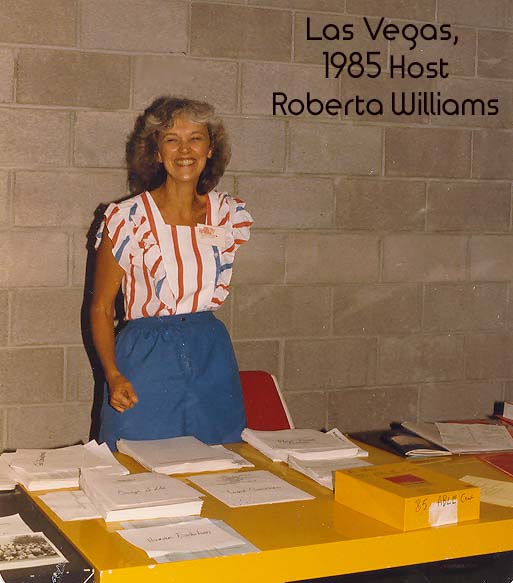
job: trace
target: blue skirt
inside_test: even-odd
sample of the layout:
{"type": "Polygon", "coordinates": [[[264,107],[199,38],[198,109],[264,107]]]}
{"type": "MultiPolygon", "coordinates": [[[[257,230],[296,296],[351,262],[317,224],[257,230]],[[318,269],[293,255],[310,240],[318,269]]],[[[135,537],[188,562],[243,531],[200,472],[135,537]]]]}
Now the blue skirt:
{"type": "Polygon", "coordinates": [[[191,314],[137,319],[129,321],[116,338],[116,356],[118,369],[132,384],[140,401],[133,407],[120,414],[108,404],[109,396],[106,388],[101,413],[100,441],[105,441],[111,450],[116,451],[116,440],[120,438],[135,440],[158,439],[191,435],[209,444],[227,443],[240,441],[240,435],[246,420],[237,364],[229,335],[223,323],[217,319],[212,312],[198,312],[191,314]]]}

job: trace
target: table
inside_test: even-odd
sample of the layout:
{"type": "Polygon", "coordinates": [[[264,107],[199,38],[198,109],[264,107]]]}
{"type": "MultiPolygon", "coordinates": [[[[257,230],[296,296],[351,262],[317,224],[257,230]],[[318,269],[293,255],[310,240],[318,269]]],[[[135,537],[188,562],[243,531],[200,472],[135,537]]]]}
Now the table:
{"type": "MultiPolygon", "coordinates": [[[[331,492],[283,464],[271,462],[247,444],[234,444],[229,447],[254,463],[260,469],[267,469],[314,496],[316,500],[232,509],[207,495],[201,515],[223,520],[260,549],[260,553],[160,564],[156,564],[142,551],[130,545],[114,532],[117,527],[115,523],[106,525],[102,520],[63,522],[33,495],[33,499],[64,534],[94,567],[96,583],[127,583],[156,582],[191,583],[208,581],[212,583],[280,583],[388,568],[513,550],[513,508],[481,504],[481,519],[453,525],[407,532],[401,532],[387,525],[364,516],[334,502],[331,492]]],[[[434,469],[456,477],[471,474],[497,479],[508,479],[505,474],[470,456],[456,456],[421,461],[434,469]]],[[[369,461],[376,463],[389,463],[402,458],[365,445],[370,452],[369,461]]],[[[119,459],[133,472],[142,471],[142,467],[126,456],[119,454],[119,459]]]]}
{"type": "Polygon", "coordinates": [[[6,570],[2,571],[2,577],[6,583],[52,583],[87,583],[92,582],[93,569],[63,536],[56,527],[37,507],[26,493],[18,488],[14,491],[6,492],[0,492],[0,516],[7,516],[19,513],[23,519],[34,532],[43,532],[67,558],[68,562],[51,565],[47,565],[30,568],[6,570]]]}

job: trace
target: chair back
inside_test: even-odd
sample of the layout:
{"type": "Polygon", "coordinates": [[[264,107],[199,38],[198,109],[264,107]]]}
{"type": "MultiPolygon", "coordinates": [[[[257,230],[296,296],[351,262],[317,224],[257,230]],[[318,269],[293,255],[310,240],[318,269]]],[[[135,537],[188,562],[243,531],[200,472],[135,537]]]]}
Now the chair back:
{"type": "Polygon", "coordinates": [[[240,377],[245,408],[248,428],[256,430],[265,430],[269,431],[295,428],[289,412],[278,385],[276,378],[271,374],[265,371],[240,371],[240,377]]]}

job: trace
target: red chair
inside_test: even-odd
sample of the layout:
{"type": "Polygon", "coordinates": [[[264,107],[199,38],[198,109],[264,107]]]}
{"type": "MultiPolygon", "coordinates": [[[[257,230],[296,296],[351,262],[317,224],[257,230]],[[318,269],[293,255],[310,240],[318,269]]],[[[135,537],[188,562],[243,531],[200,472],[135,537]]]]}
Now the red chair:
{"type": "Polygon", "coordinates": [[[294,425],[287,407],[280,390],[275,376],[265,371],[239,371],[246,414],[248,428],[256,430],[272,430],[293,429],[294,425]]]}

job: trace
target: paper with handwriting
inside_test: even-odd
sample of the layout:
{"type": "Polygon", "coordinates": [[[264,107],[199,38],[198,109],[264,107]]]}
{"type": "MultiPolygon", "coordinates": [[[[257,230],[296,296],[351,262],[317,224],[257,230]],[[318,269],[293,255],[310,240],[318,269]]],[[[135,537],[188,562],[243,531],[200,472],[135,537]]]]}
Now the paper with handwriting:
{"type": "Polygon", "coordinates": [[[314,499],[311,495],[293,486],[270,472],[262,470],[231,474],[218,474],[199,476],[188,479],[194,484],[198,486],[228,506],[236,507],[278,503],[314,499]]]}

